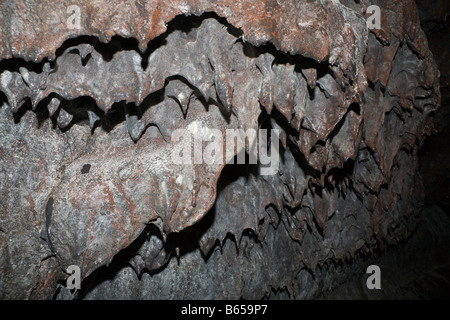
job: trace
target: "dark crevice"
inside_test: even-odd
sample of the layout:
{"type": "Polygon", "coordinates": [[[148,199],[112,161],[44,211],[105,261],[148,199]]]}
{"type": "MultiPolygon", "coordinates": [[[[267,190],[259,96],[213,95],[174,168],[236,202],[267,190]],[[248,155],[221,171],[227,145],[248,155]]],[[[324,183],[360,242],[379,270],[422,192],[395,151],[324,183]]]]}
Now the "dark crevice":
{"type": "MultiPolygon", "coordinates": [[[[271,129],[270,120],[273,119],[285,132],[288,137],[294,137],[298,140],[300,136],[300,132],[298,132],[288,123],[286,119],[277,108],[273,108],[270,115],[267,113],[266,109],[261,106],[261,111],[260,115],[258,119],[261,128],[267,128],[271,129]]],[[[291,139],[287,139],[287,147],[289,148],[297,162],[303,171],[306,175],[310,175],[316,178],[320,176],[320,172],[312,167],[308,162],[303,153],[299,151],[297,146],[291,139]]],[[[280,143],[280,156],[282,157],[284,153],[284,148],[280,143]]]]}

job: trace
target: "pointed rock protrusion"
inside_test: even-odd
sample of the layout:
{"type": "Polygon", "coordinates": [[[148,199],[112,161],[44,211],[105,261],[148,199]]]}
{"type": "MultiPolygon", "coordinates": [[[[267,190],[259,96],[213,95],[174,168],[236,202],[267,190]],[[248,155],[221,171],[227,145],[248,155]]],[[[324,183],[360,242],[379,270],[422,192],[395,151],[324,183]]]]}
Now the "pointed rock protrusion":
{"type": "Polygon", "coordinates": [[[187,84],[180,80],[176,79],[177,80],[171,80],[166,86],[165,90],[167,97],[174,99],[180,106],[185,117],[193,94],[193,91],[187,84]]]}
{"type": "Polygon", "coordinates": [[[129,263],[134,270],[137,275],[139,276],[141,275],[144,268],[146,267],[145,262],[142,257],[142,256],[138,254],[133,257],[133,258],[129,260],[129,263]]]}
{"type": "Polygon", "coordinates": [[[215,85],[216,93],[222,104],[225,108],[228,113],[232,113],[231,112],[232,105],[233,91],[231,87],[228,82],[228,80],[225,74],[220,75],[216,73],[215,81],[215,85]]]}
{"type": "Polygon", "coordinates": [[[126,119],[128,131],[130,136],[134,142],[137,142],[145,129],[145,125],[143,121],[139,120],[138,116],[136,115],[132,115],[126,114],[126,119]]]}
{"type": "Polygon", "coordinates": [[[317,81],[317,70],[314,68],[309,68],[307,69],[303,69],[301,70],[307,81],[308,85],[311,89],[314,89],[316,87],[317,81]]]}
{"type": "Polygon", "coordinates": [[[60,109],[58,116],[57,121],[58,126],[62,129],[66,128],[71,122],[73,118],[73,115],[69,113],[65,110],[64,109],[60,109]]]}
{"type": "Polygon", "coordinates": [[[49,103],[47,106],[48,111],[51,118],[54,114],[55,114],[59,107],[61,102],[60,101],[59,99],[54,97],[49,103]]]}
{"type": "Polygon", "coordinates": [[[31,94],[31,90],[25,82],[20,73],[16,72],[11,72],[6,70],[0,74],[0,90],[6,95],[9,104],[13,113],[16,113],[31,94]]]}
{"type": "Polygon", "coordinates": [[[100,118],[94,111],[88,110],[87,112],[89,120],[89,122],[91,130],[92,131],[94,130],[96,122],[100,120],[100,118]]]}

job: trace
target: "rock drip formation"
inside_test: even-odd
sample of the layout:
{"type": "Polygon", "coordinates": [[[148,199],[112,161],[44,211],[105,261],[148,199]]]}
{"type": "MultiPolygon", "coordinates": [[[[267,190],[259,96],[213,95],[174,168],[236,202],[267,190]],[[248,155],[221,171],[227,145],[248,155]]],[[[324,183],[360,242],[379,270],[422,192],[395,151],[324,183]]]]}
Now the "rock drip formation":
{"type": "Polygon", "coordinates": [[[0,299],[131,298],[312,298],[343,280],[334,272],[355,259],[404,240],[414,230],[423,199],[423,186],[418,171],[417,153],[423,139],[432,131],[432,115],[440,100],[438,72],[420,23],[415,3],[409,0],[372,1],[236,1],[66,1],[2,1],[0,15],[0,299]],[[278,130],[259,153],[271,150],[281,159],[276,173],[263,175],[264,164],[232,164],[243,152],[249,156],[257,137],[249,137],[247,144],[232,148],[232,154],[221,162],[176,164],[171,155],[192,142],[173,140],[173,133],[182,129],[196,137],[204,135],[203,147],[208,147],[208,129],[218,130],[225,142],[226,130],[278,130]],[[79,265],[84,282],[80,292],[70,292],[65,286],[67,266],[79,265]],[[367,29],[368,6],[377,5],[381,10],[380,29],[367,29]],[[71,28],[67,21],[79,17],[79,28],[71,28]],[[74,18],[67,7],[75,5],[74,18]]]}

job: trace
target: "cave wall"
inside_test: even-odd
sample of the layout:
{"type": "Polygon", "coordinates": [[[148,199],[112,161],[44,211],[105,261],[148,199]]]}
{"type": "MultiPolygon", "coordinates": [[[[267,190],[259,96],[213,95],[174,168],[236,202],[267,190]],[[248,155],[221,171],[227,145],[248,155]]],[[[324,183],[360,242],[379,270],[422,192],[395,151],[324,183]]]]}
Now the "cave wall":
{"type": "Polygon", "coordinates": [[[0,299],[89,298],[93,299],[278,298],[314,298],[350,276],[336,271],[358,258],[401,242],[414,231],[424,198],[423,183],[418,171],[418,151],[424,138],[433,131],[433,115],[440,102],[439,73],[420,23],[416,4],[409,0],[373,1],[219,1],[211,3],[196,2],[80,1],[8,1],[0,3],[0,299]],[[263,175],[263,164],[226,164],[243,152],[250,154],[253,138],[217,163],[174,164],[170,154],[186,145],[170,138],[178,128],[195,136],[203,135],[208,128],[218,129],[224,138],[226,130],[278,129],[279,135],[268,144],[281,160],[275,174],[263,175]],[[67,266],[76,264],[82,269],[83,287],[78,293],[65,288],[67,266]],[[380,29],[367,29],[368,6],[377,4],[381,9],[380,29]],[[67,28],[67,6],[74,4],[80,9],[80,29],[67,28]]]}
{"type": "Polygon", "coordinates": [[[450,149],[446,146],[450,138],[450,65],[449,59],[450,49],[450,3],[447,1],[436,1],[429,3],[422,1],[417,1],[420,17],[422,27],[427,37],[431,51],[439,68],[440,74],[441,107],[437,109],[434,118],[434,132],[425,142],[419,158],[421,163],[421,167],[420,171],[424,181],[426,201],[429,204],[438,204],[446,210],[450,211],[450,166],[447,160],[450,155],[450,149]]]}

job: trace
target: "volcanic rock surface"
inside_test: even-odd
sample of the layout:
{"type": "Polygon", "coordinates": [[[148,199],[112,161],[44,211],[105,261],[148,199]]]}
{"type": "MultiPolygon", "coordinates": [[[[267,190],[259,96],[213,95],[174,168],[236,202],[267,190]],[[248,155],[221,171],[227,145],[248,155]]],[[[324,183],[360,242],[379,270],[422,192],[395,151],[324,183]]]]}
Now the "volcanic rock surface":
{"type": "Polygon", "coordinates": [[[314,298],[342,281],[334,272],[349,262],[406,239],[415,228],[423,201],[423,185],[418,170],[418,151],[423,139],[433,131],[433,115],[440,102],[439,73],[420,23],[416,5],[412,0],[363,1],[337,0],[164,1],[78,0],[72,1],[1,1],[0,7],[0,299],[105,298],[135,299],[314,298]],[[243,152],[249,155],[256,136],[232,151],[232,155],[215,164],[193,161],[188,164],[175,164],[171,155],[192,142],[172,140],[173,133],[181,128],[196,137],[216,128],[225,140],[227,130],[277,129],[279,142],[269,138],[267,148],[278,154],[280,161],[275,174],[263,175],[264,164],[232,164],[243,152]],[[84,280],[81,292],[69,291],[65,286],[68,265],[79,265],[84,280]],[[381,29],[368,29],[366,21],[370,4],[381,7],[381,29]],[[68,28],[68,7],[74,5],[79,9],[80,28],[68,28]]]}

